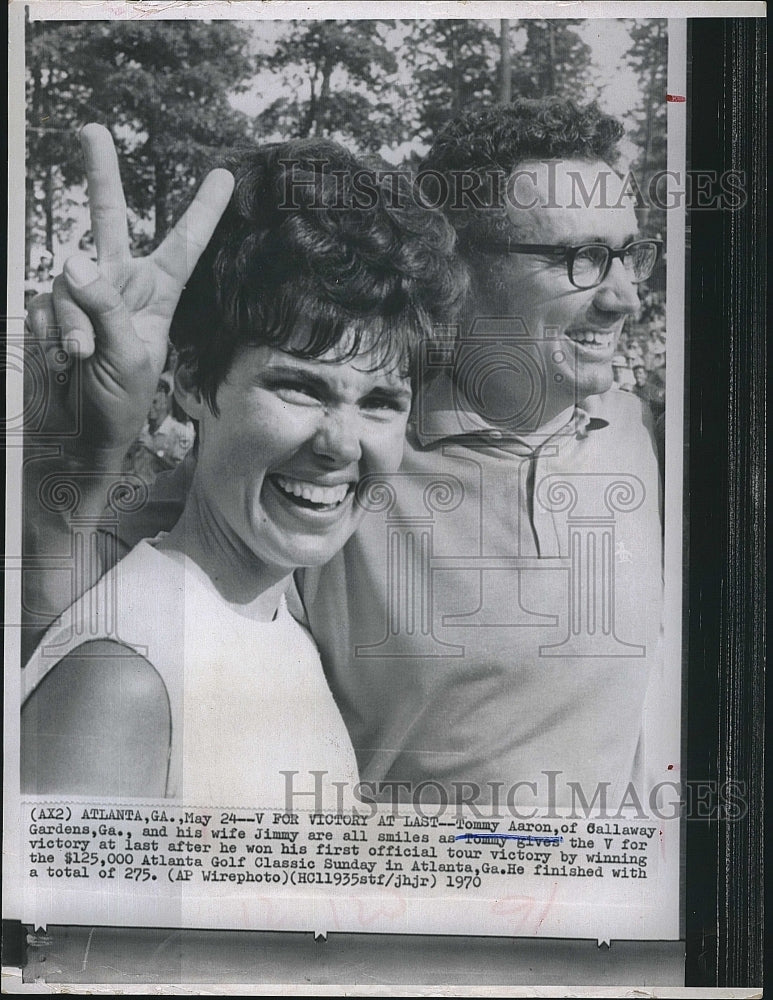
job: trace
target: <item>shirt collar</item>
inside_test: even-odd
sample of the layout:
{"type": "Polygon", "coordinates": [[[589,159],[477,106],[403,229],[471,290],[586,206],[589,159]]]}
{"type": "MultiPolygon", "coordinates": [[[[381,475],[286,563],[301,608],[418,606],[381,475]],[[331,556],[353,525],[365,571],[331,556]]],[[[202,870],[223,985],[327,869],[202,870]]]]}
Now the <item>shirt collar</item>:
{"type": "Polygon", "coordinates": [[[608,425],[608,421],[603,415],[599,397],[588,397],[580,402],[563,420],[559,419],[548,424],[536,435],[519,436],[489,422],[475,411],[463,406],[458,406],[458,396],[452,379],[447,373],[440,373],[419,391],[415,411],[415,433],[419,443],[425,448],[445,439],[455,439],[473,436],[493,443],[505,441],[521,444],[531,451],[553,436],[584,438],[592,431],[608,425]]]}

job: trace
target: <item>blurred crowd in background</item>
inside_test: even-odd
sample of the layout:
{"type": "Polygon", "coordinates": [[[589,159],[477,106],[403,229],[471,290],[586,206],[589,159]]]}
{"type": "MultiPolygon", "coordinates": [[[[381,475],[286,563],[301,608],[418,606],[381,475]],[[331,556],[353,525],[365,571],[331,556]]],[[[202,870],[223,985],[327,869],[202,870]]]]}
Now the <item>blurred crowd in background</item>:
{"type": "Polygon", "coordinates": [[[666,384],[666,330],[665,311],[662,293],[654,290],[641,293],[642,307],[638,317],[629,321],[623,331],[618,346],[618,350],[612,360],[615,385],[619,390],[633,392],[648,403],[656,423],[660,422],[665,410],[666,384]]]}

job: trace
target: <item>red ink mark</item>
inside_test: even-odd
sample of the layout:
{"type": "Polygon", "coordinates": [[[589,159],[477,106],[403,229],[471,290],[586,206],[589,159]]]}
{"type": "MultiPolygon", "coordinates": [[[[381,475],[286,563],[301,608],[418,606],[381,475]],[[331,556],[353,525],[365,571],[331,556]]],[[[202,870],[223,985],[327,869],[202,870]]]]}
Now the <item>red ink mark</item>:
{"type": "Polygon", "coordinates": [[[667,94],[666,98],[667,102],[682,103],[686,102],[686,96],[667,94]]]}
{"type": "Polygon", "coordinates": [[[667,767],[667,770],[672,770],[674,769],[674,765],[673,764],[669,764],[667,767]]]}

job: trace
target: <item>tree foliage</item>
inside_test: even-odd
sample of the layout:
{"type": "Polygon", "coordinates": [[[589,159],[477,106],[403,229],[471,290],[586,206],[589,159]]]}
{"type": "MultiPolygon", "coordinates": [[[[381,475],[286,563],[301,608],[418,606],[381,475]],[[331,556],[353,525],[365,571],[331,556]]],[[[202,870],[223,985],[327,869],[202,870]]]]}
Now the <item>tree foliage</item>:
{"type": "Polygon", "coordinates": [[[463,20],[419,20],[411,25],[406,52],[406,59],[411,71],[411,87],[416,105],[415,115],[420,136],[427,141],[451,118],[470,105],[496,100],[497,22],[463,20]]]}
{"type": "Polygon", "coordinates": [[[78,107],[85,105],[89,92],[71,79],[68,69],[78,57],[79,42],[82,43],[82,33],[63,23],[37,21],[28,25],[26,57],[26,96],[27,118],[26,141],[26,263],[28,267],[30,248],[33,242],[42,243],[53,255],[55,235],[65,235],[72,221],[68,206],[62,203],[64,189],[80,179],[80,161],[75,135],[78,107]]]}
{"type": "Polygon", "coordinates": [[[525,37],[524,45],[513,47],[511,92],[515,96],[533,98],[551,96],[582,98],[585,85],[588,81],[591,62],[590,49],[573,28],[583,22],[579,19],[563,19],[559,20],[529,20],[514,24],[525,37]]]}
{"type": "MultiPolygon", "coordinates": [[[[402,143],[427,144],[447,120],[463,110],[511,97],[570,96],[581,100],[599,91],[592,77],[591,50],[577,31],[580,20],[479,20],[459,18],[391,21],[382,19],[282,21],[263,32],[259,22],[197,20],[85,22],[37,21],[27,24],[27,244],[40,243],[53,252],[56,237],[64,238],[76,214],[70,198],[83,173],[76,131],[86,121],[98,121],[110,127],[118,148],[129,210],[140,220],[155,220],[150,246],[159,241],[205,165],[222,146],[253,139],[325,136],[340,140],[360,153],[392,150],[396,159],[402,143]],[[231,96],[250,89],[261,108],[247,115],[233,109],[231,96]]],[[[626,58],[640,79],[640,99],[630,114],[631,137],[641,150],[636,172],[645,180],[665,162],[666,25],[663,20],[627,21],[632,43],[626,58]]]]}
{"type": "Polygon", "coordinates": [[[97,121],[111,129],[121,158],[123,183],[128,205],[140,218],[154,219],[156,243],[166,234],[179,201],[185,199],[198,174],[220,148],[245,138],[245,116],[231,108],[227,95],[239,89],[251,70],[245,29],[239,22],[172,21],[74,22],[33,22],[28,25],[27,67],[28,161],[28,237],[43,230],[45,244],[53,251],[53,235],[65,233],[70,219],[66,205],[57,204],[56,192],[83,179],[76,130],[88,121],[97,121]]]}
{"type": "Polygon", "coordinates": [[[582,21],[578,19],[554,20],[500,21],[455,19],[413,21],[405,57],[410,67],[418,132],[427,142],[444,123],[465,108],[514,97],[581,96],[590,79],[591,57],[590,49],[573,28],[582,21]]]}
{"type": "Polygon", "coordinates": [[[401,91],[396,55],[385,38],[393,22],[378,20],[330,21],[290,21],[271,54],[258,58],[257,67],[277,73],[278,89],[285,91],[258,116],[256,123],[259,132],[293,137],[325,136],[345,140],[363,152],[376,152],[384,145],[397,144],[409,136],[399,106],[394,99],[401,91]]]}

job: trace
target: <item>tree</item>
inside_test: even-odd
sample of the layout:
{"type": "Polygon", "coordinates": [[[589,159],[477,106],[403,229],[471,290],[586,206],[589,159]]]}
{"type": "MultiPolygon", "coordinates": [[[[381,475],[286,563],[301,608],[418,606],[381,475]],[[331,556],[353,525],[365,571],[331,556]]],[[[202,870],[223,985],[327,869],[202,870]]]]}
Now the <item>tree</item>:
{"type": "Polygon", "coordinates": [[[500,19],[500,58],[499,69],[500,91],[500,103],[510,103],[512,93],[512,72],[510,48],[510,24],[509,19],[500,19]]]}
{"type": "Polygon", "coordinates": [[[237,22],[176,21],[36,22],[29,25],[27,76],[28,112],[28,237],[44,228],[46,244],[53,244],[53,233],[67,231],[67,205],[56,207],[56,193],[83,178],[76,129],[90,120],[110,127],[120,154],[127,205],[141,218],[154,220],[154,245],[163,238],[180,203],[186,199],[205,166],[223,146],[236,144],[246,136],[246,117],[232,108],[227,95],[239,90],[251,69],[245,28],[237,22]]]}
{"type": "MultiPolygon", "coordinates": [[[[641,98],[628,115],[629,134],[631,139],[641,150],[631,166],[640,189],[649,203],[647,192],[653,176],[666,167],[667,142],[667,32],[665,19],[648,19],[630,22],[631,47],[626,54],[626,60],[636,72],[639,78],[641,98]]],[[[665,234],[665,209],[651,206],[644,210],[641,222],[653,233],[665,234]]]]}
{"type": "Polygon", "coordinates": [[[165,22],[130,22],[102,25],[96,38],[90,36],[89,51],[102,83],[92,99],[104,123],[111,127],[125,167],[122,183],[137,213],[147,218],[153,208],[156,243],[169,229],[175,207],[185,198],[205,167],[222,147],[243,141],[246,135],[246,117],[229,106],[228,95],[239,90],[252,67],[246,53],[247,36],[239,22],[202,22],[185,20],[165,22]]]}
{"type": "Polygon", "coordinates": [[[258,58],[258,68],[275,72],[286,95],[276,99],[257,118],[256,125],[263,134],[278,133],[285,137],[325,136],[348,141],[363,151],[377,152],[382,146],[401,142],[408,134],[401,113],[399,101],[401,90],[396,57],[385,37],[393,22],[377,20],[325,21],[289,21],[285,35],[279,39],[273,53],[258,58]]]}
{"type": "Polygon", "coordinates": [[[418,95],[415,115],[420,136],[427,141],[451,118],[467,107],[499,101],[507,104],[513,97],[572,96],[583,95],[585,84],[590,82],[591,56],[590,49],[573,28],[581,19],[512,21],[505,19],[498,21],[460,20],[415,21],[412,26],[406,58],[410,67],[414,93],[418,95]]]}
{"type": "Polygon", "coordinates": [[[71,67],[79,61],[83,38],[71,26],[61,22],[28,21],[26,55],[26,105],[27,109],[25,189],[26,193],[26,214],[25,267],[29,269],[31,245],[40,242],[53,255],[55,238],[65,236],[72,220],[64,191],[82,176],[80,153],[75,134],[78,111],[88,97],[88,90],[75,84],[71,77],[71,67]]]}
{"type": "Polygon", "coordinates": [[[525,36],[525,42],[520,49],[514,47],[512,58],[512,92],[514,96],[533,98],[550,96],[571,97],[583,96],[585,85],[589,80],[591,50],[572,27],[582,23],[582,19],[563,19],[559,20],[529,20],[519,24],[519,34],[525,36]]]}
{"type": "Polygon", "coordinates": [[[499,41],[494,21],[460,20],[421,20],[413,23],[406,48],[406,58],[411,72],[412,90],[417,97],[414,113],[420,138],[429,141],[446,122],[468,106],[496,100],[497,75],[496,68],[499,50],[499,41]]]}

